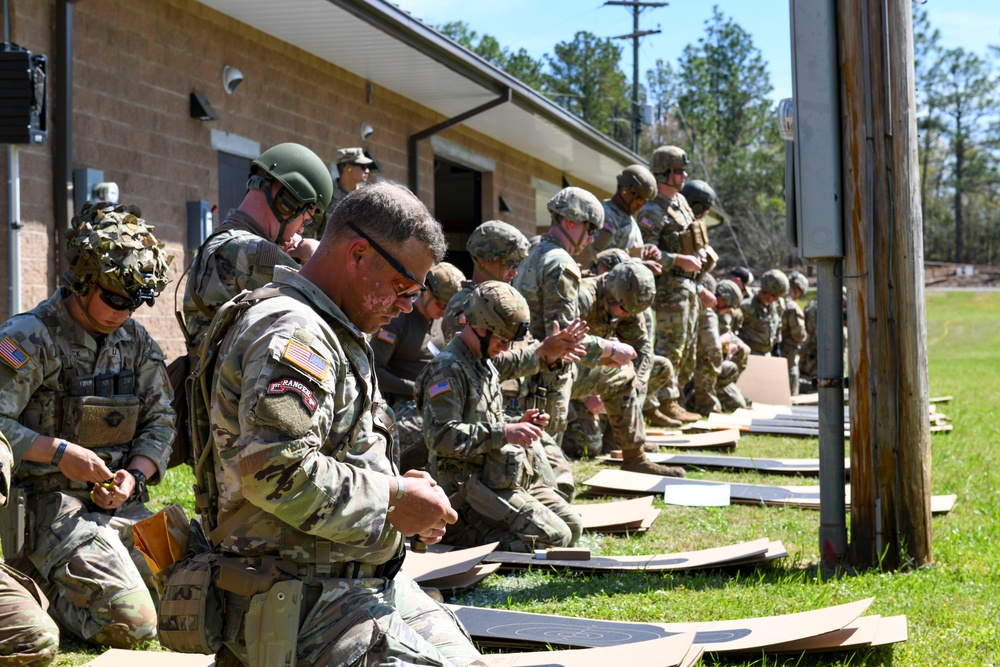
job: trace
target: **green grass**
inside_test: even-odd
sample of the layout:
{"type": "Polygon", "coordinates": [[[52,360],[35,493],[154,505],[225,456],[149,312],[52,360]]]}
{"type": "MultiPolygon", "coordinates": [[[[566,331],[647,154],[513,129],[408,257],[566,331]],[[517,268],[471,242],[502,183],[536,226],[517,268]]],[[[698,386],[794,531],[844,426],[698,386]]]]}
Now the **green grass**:
{"type": "MultiPolygon", "coordinates": [[[[688,574],[575,575],[537,570],[517,575],[493,576],[453,602],[537,612],[622,620],[667,622],[718,620],[791,613],[875,596],[868,614],[907,615],[910,640],[896,646],[873,650],[787,657],[704,657],[704,664],[746,667],[785,666],[855,666],[1000,665],[1000,449],[1000,292],[976,293],[927,292],[927,318],[930,395],[953,395],[954,400],[937,408],[951,418],[954,431],[932,435],[932,469],[934,494],[958,493],[958,503],[952,513],[934,518],[933,567],[910,571],[884,572],[875,570],[833,579],[817,572],[819,512],[783,508],[736,506],[706,509],[666,506],[656,500],[663,513],[648,533],[637,536],[585,536],[585,544],[596,553],[615,555],[684,551],[765,537],[783,541],[790,557],[761,568],[688,574]]],[[[744,456],[816,457],[817,440],[751,436],[742,438],[735,453],[744,456]]],[[[168,501],[181,500],[191,512],[190,477],[175,469],[154,492],[154,511],[168,501]]],[[[778,484],[810,484],[813,480],[764,475],[694,471],[689,477],[778,484]]],[[[93,657],[93,651],[65,641],[60,665],[80,665],[93,657]]],[[[583,461],[574,469],[577,480],[587,479],[601,466],[583,461]]]]}

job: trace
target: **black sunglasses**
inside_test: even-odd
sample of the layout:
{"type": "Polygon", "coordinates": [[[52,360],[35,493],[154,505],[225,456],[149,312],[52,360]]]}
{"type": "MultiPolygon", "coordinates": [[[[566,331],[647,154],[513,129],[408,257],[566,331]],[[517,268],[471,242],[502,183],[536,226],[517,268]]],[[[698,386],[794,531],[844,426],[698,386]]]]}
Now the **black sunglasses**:
{"type": "Polygon", "coordinates": [[[152,290],[148,288],[140,288],[135,294],[129,295],[122,295],[111,291],[98,283],[99,296],[102,301],[111,308],[117,311],[134,311],[144,303],[148,303],[151,307],[155,300],[152,290]]]}
{"type": "Polygon", "coordinates": [[[400,292],[401,281],[393,281],[393,286],[399,298],[405,298],[414,299],[426,292],[427,288],[425,284],[416,278],[406,269],[404,265],[395,258],[369,236],[352,223],[348,222],[347,225],[356,233],[363,238],[389,263],[392,268],[417,285],[419,289],[415,291],[405,292],[400,292]]]}

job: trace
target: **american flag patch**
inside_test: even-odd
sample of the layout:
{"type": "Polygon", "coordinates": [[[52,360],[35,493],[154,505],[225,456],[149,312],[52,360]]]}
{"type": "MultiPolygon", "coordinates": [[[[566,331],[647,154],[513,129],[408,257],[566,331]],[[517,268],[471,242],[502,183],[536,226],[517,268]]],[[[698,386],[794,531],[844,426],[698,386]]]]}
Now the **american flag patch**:
{"type": "Polygon", "coordinates": [[[464,312],[459,314],[458,319],[458,323],[462,325],[466,325],[467,324],[467,320],[465,315],[464,312]]]}
{"type": "Polygon", "coordinates": [[[648,229],[652,229],[653,223],[649,218],[645,217],[643,217],[639,222],[640,225],[648,229]]]}
{"type": "Polygon", "coordinates": [[[380,329],[377,335],[377,338],[393,346],[396,340],[396,335],[388,330],[380,329]]]}
{"type": "Polygon", "coordinates": [[[440,394],[448,392],[452,390],[449,379],[445,379],[431,386],[428,390],[428,395],[430,398],[434,398],[440,394]]]}
{"type": "Polygon", "coordinates": [[[0,357],[16,370],[20,368],[28,361],[29,356],[22,350],[8,337],[0,341],[0,357]]]}
{"type": "Polygon", "coordinates": [[[304,371],[320,380],[324,379],[329,367],[329,362],[324,358],[297,341],[293,339],[289,340],[282,357],[294,366],[304,371]]]}

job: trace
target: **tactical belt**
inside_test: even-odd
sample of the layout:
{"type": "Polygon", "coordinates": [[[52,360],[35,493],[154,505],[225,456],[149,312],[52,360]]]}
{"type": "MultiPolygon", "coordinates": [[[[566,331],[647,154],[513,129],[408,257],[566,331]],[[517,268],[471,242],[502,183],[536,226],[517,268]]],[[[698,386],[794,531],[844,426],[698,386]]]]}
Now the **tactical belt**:
{"type": "Polygon", "coordinates": [[[294,564],[298,578],[307,583],[318,579],[337,578],[350,579],[393,578],[402,565],[402,557],[396,557],[383,564],[377,564],[354,562],[331,563],[318,566],[314,564],[294,564]]]}
{"type": "Polygon", "coordinates": [[[696,272],[688,272],[675,268],[671,270],[671,274],[676,276],[693,280],[696,276],[696,272]]]}

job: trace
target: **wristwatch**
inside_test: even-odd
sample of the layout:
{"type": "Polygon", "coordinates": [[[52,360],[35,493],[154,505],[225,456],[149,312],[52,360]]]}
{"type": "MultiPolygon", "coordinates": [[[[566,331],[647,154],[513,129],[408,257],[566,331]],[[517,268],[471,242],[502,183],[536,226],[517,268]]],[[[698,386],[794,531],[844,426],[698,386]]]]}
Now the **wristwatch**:
{"type": "Polygon", "coordinates": [[[135,484],[131,498],[136,498],[144,503],[149,501],[149,497],[146,484],[147,480],[146,476],[141,470],[135,469],[128,469],[127,472],[132,475],[135,481],[135,484]]]}

